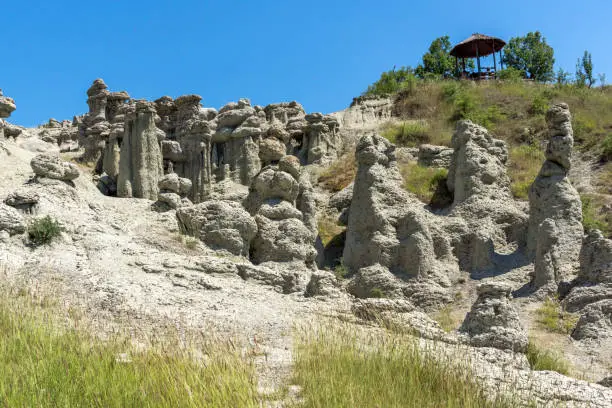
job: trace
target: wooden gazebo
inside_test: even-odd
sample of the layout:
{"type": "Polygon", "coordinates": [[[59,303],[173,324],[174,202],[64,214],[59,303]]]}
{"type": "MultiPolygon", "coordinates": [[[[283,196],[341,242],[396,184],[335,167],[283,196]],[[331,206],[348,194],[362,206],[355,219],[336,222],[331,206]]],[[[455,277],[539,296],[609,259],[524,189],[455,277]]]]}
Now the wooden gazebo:
{"type": "Polygon", "coordinates": [[[459,59],[462,63],[461,77],[468,77],[466,70],[465,59],[475,58],[477,61],[477,73],[471,75],[470,77],[474,79],[486,79],[495,78],[497,70],[497,64],[496,53],[499,52],[500,60],[500,65],[503,69],[501,51],[506,44],[506,42],[498,38],[476,33],[454,46],[450,53],[450,55],[455,57],[457,70],[459,73],[459,59]],[[480,58],[493,54],[493,67],[481,67],[480,58]]]}

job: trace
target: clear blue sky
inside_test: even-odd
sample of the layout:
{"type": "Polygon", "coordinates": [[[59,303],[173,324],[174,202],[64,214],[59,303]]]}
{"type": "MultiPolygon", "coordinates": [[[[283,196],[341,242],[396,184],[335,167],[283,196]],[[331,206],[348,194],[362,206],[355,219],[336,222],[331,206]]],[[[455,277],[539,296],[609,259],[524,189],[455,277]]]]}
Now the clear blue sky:
{"type": "Polygon", "coordinates": [[[127,90],[132,97],[153,99],[163,95],[177,96],[188,93],[202,94],[204,106],[218,107],[244,96],[261,105],[286,100],[299,100],[308,111],[332,112],[345,107],[385,70],[404,65],[417,65],[433,38],[447,34],[455,44],[475,31],[507,39],[539,29],[555,49],[556,65],[573,72],[576,60],[587,49],[592,53],[596,73],[605,72],[612,83],[612,54],[609,41],[612,36],[612,0],[490,1],[480,8],[474,8],[476,2],[384,0],[236,1],[143,1],[139,0],[73,1],[1,1],[0,7],[2,42],[0,62],[0,86],[8,96],[15,98],[18,108],[9,121],[28,126],[38,125],[51,117],[62,120],[87,111],[85,91],[95,78],[102,77],[112,90],[127,90]]]}

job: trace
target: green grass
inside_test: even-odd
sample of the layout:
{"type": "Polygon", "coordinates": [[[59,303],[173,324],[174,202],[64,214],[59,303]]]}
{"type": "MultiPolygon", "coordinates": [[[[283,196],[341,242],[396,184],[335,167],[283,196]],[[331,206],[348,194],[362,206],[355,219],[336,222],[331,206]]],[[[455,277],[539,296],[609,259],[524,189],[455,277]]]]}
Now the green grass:
{"type": "Polygon", "coordinates": [[[539,148],[535,146],[526,144],[510,147],[509,155],[508,174],[511,179],[511,189],[515,198],[527,200],[529,188],[536,177],[545,159],[544,152],[539,148]]]}
{"type": "Polygon", "coordinates": [[[34,245],[46,245],[51,243],[55,239],[61,235],[61,227],[58,221],[47,215],[47,216],[35,219],[28,224],[27,233],[30,240],[34,245]]]}
{"type": "Polygon", "coordinates": [[[238,407],[259,407],[253,365],[230,346],[215,342],[190,349],[183,348],[178,340],[165,340],[144,349],[135,347],[128,338],[114,338],[102,341],[86,333],[75,324],[67,325],[58,319],[58,312],[46,302],[35,301],[24,291],[8,293],[4,291],[0,297],[0,406],[7,407],[238,407]],[[196,360],[195,355],[206,357],[196,360]]]}
{"type": "Polygon", "coordinates": [[[404,180],[403,187],[408,191],[414,193],[422,202],[429,204],[433,197],[440,180],[446,178],[448,173],[448,169],[440,169],[421,166],[415,163],[408,163],[400,166],[400,171],[404,180]]]}
{"type": "Polygon", "coordinates": [[[574,327],[579,317],[575,314],[564,311],[558,300],[549,298],[547,298],[540,307],[536,310],[537,322],[541,327],[550,332],[565,334],[570,334],[574,327]]]}
{"type": "Polygon", "coordinates": [[[337,265],[334,269],[334,274],[337,280],[342,280],[348,277],[349,276],[349,272],[348,268],[344,265],[343,261],[341,260],[340,264],[337,265]]]}
{"type": "Polygon", "coordinates": [[[594,229],[600,229],[604,235],[610,237],[612,236],[612,215],[609,210],[602,210],[603,205],[607,201],[600,196],[588,194],[581,194],[583,223],[584,228],[588,231],[594,229]]]}
{"type": "Polygon", "coordinates": [[[434,320],[440,324],[440,326],[444,331],[449,332],[457,328],[456,322],[453,318],[452,313],[452,305],[446,305],[435,313],[432,317],[434,320]]]}
{"type": "Polygon", "coordinates": [[[500,399],[493,401],[487,400],[487,394],[470,375],[470,370],[448,361],[442,361],[421,350],[413,337],[385,332],[365,334],[350,326],[343,327],[333,323],[328,327],[304,330],[296,336],[294,382],[302,386],[301,398],[305,399],[302,407],[383,407],[387,408],[400,407],[448,407],[496,407],[517,406],[500,399]]]}
{"type": "Polygon", "coordinates": [[[545,370],[558,372],[564,375],[568,375],[570,370],[569,363],[556,353],[548,349],[544,350],[539,347],[533,340],[530,340],[527,348],[526,355],[532,370],[541,371],[545,370]]]}
{"type": "Polygon", "coordinates": [[[337,224],[336,218],[326,215],[322,215],[324,216],[319,217],[317,224],[319,236],[324,246],[325,246],[335,237],[342,233],[347,228],[337,224]]]}

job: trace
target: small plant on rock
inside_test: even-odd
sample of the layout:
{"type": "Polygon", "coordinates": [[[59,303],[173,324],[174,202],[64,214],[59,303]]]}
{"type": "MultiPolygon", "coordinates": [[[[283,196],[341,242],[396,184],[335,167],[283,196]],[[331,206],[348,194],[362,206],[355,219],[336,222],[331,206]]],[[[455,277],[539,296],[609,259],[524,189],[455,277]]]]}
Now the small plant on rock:
{"type": "Polygon", "coordinates": [[[540,308],[536,310],[538,317],[537,322],[548,331],[563,334],[570,334],[576,324],[578,317],[574,314],[565,311],[556,299],[547,298],[540,308]]]}
{"type": "Polygon", "coordinates": [[[386,296],[385,292],[381,289],[377,287],[373,287],[370,292],[370,296],[374,298],[382,298],[386,297],[386,296]]]}
{"type": "Polygon", "coordinates": [[[549,350],[542,350],[531,340],[530,340],[527,347],[526,355],[532,370],[541,371],[547,370],[548,371],[555,371],[564,375],[569,375],[569,363],[560,356],[549,350]]]}
{"type": "Polygon", "coordinates": [[[47,216],[33,220],[29,225],[27,231],[30,241],[35,245],[45,245],[50,243],[61,234],[61,227],[58,221],[47,215],[47,216]]]}
{"type": "Polygon", "coordinates": [[[346,278],[347,277],[349,273],[348,269],[344,264],[342,261],[334,268],[334,274],[337,280],[341,280],[346,278]]]}
{"type": "Polygon", "coordinates": [[[193,237],[186,237],[184,243],[185,241],[185,246],[189,249],[193,250],[197,248],[198,243],[198,239],[193,237]]]}

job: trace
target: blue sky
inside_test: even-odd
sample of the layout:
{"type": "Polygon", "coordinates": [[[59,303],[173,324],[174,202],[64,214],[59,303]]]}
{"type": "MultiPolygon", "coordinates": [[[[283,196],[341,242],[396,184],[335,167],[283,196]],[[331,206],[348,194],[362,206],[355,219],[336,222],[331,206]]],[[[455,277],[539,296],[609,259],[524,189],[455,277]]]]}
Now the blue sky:
{"type": "Polygon", "coordinates": [[[540,29],[555,50],[556,65],[573,72],[577,58],[587,49],[592,53],[596,73],[605,73],[612,84],[612,53],[610,49],[612,5],[611,0],[493,1],[476,10],[472,3],[442,0],[415,2],[405,0],[275,1],[171,1],[107,0],[102,2],[78,1],[23,1],[2,1],[0,11],[3,41],[0,61],[0,86],[8,96],[15,98],[18,108],[9,121],[28,126],[38,125],[51,117],[62,120],[87,111],[85,92],[95,77],[102,77],[112,90],[127,90],[132,97],[154,99],[163,95],[178,96],[189,92],[202,95],[204,105],[218,108],[229,101],[248,96],[256,105],[296,99],[309,111],[333,112],[344,108],[384,71],[396,66],[417,65],[432,39],[448,34],[454,44],[476,31],[506,39],[540,29]]]}

